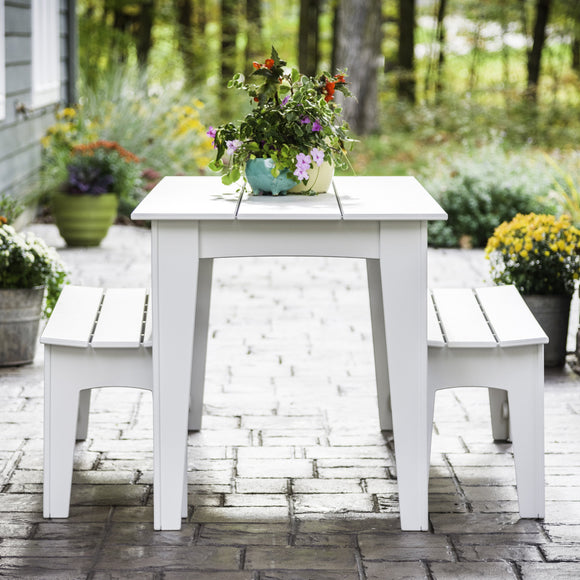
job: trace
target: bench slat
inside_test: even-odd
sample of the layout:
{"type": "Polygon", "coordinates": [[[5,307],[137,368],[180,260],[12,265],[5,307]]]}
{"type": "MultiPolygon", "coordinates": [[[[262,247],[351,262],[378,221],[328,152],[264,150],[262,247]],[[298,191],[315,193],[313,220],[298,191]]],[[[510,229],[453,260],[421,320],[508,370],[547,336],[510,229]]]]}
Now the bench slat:
{"type": "Polygon", "coordinates": [[[143,346],[151,348],[152,346],[152,311],[151,298],[149,295],[147,311],[146,314],[145,327],[143,339],[143,346]]]}
{"type": "Polygon", "coordinates": [[[47,324],[39,342],[46,344],[76,347],[88,347],[90,339],[103,294],[103,290],[99,288],[72,286],[65,286],[58,300],[54,310],[47,324]]]}
{"type": "Polygon", "coordinates": [[[141,344],[141,337],[145,304],[146,290],[141,288],[110,289],[106,291],[98,321],[91,344],[95,348],[135,348],[141,344]]]}
{"type": "Polygon", "coordinates": [[[435,308],[431,294],[428,294],[428,346],[434,346],[441,347],[445,346],[445,340],[443,335],[441,329],[435,308]]]}
{"type": "Polygon", "coordinates": [[[504,286],[479,288],[475,291],[501,346],[519,346],[535,344],[544,344],[548,342],[548,338],[514,285],[504,286]]]}
{"type": "Polygon", "coordinates": [[[495,348],[497,343],[472,290],[461,288],[451,289],[433,289],[433,296],[449,348],[495,348]]]}

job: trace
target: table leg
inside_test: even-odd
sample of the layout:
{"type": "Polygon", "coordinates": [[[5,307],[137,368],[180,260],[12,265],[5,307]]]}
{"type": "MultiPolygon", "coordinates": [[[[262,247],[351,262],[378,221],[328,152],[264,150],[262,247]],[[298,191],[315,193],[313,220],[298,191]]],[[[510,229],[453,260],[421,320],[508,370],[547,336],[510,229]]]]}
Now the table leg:
{"type": "Polygon", "coordinates": [[[189,431],[199,431],[202,425],[203,401],[205,378],[207,346],[212,279],[213,259],[200,259],[199,264],[197,295],[197,303],[195,319],[194,347],[190,399],[188,427],[189,431]]]}
{"type": "Polygon", "coordinates": [[[153,324],[154,430],[154,529],[177,530],[181,528],[181,517],[185,510],[183,505],[188,414],[194,343],[194,335],[199,263],[198,246],[198,227],[196,222],[161,222],[152,223],[152,288],[153,324]]]}
{"type": "Polygon", "coordinates": [[[429,457],[427,413],[427,231],[425,222],[381,222],[379,254],[383,301],[386,342],[397,472],[401,526],[402,530],[428,530],[428,491],[429,457]]]}
{"type": "Polygon", "coordinates": [[[386,350],[385,325],[382,290],[379,260],[373,259],[366,259],[369,292],[369,296],[372,332],[378,405],[380,430],[392,430],[393,426],[390,405],[390,394],[387,356],[385,356],[386,350]]]}

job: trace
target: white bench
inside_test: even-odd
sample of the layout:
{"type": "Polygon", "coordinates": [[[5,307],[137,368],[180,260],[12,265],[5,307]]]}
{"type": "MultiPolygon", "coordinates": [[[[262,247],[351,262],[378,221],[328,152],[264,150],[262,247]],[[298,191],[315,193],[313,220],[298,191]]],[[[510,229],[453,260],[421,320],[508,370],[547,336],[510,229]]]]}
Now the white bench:
{"type": "Polygon", "coordinates": [[[526,518],[540,518],[544,516],[544,425],[543,408],[544,384],[543,346],[549,340],[514,286],[500,286],[474,289],[433,289],[430,294],[428,316],[428,408],[427,419],[432,425],[436,390],[449,387],[488,387],[493,435],[496,440],[512,439],[515,464],[520,516],[526,518]]]}
{"type": "Polygon", "coordinates": [[[107,386],[135,387],[152,390],[151,326],[147,306],[148,298],[145,289],[111,289],[106,291],[99,288],[67,286],[63,291],[40,339],[44,346],[45,386],[44,439],[44,517],[68,517],[70,500],[75,439],[84,440],[87,435],[91,388],[107,386]]]}

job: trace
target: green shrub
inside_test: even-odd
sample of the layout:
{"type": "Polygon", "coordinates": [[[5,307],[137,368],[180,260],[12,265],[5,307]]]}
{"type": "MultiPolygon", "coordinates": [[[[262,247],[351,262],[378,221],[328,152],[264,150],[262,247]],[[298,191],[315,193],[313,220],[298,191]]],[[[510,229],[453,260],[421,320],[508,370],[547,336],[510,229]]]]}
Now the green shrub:
{"type": "Polygon", "coordinates": [[[470,236],[473,247],[484,247],[498,225],[513,218],[517,213],[556,213],[557,205],[549,196],[553,182],[553,174],[544,161],[535,156],[522,154],[510,156],[489,148],[483,148],[476,158],[461,156],[445,167],[443,174],[429,181],[427,188],[436,198],[448,214],[448,222],[433,222],[429,224],[429,242],[432,246],[445,247],[459,246],[462,236],[470,236]]]}

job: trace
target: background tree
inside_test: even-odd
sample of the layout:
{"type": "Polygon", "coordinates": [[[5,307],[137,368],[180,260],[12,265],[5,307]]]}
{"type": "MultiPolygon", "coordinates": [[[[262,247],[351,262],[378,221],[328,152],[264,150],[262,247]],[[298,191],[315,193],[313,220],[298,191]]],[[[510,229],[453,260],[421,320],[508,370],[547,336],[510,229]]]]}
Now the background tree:
{"type": "Polygon", "coordinates": [[[204,83],[207,77],[207,56],[205,52],[205,36],[207,21],[207,13],[205,0],[175,0],[175,35],[177,39],[177,46],[183,65],[183,77],[186,87],[192,87],[204,83]]]}
{"type": "Polygon", "coordinates": [[[397,87],[397,93],[400,98],[413,102],[416,100],[416,86],[414,56],[415,46],[415,13],[416,11],[415,0],[399,0],[399,32],[398,61],[399,75],[397,87]]]}
{"type": "Polygon", "coordinates": [[[262,34],[262,7],[261,0],[246,0],[246,47],[245,52],[246,74],[250,74],[253,61],[260,61],[263,57],[265,50],[262,34]]]}
{"type": "Polygon", "coordinates": [[[371,133],[379,129],[378,106],[378,69],[380,64],[381,46],[381,0],[342,0],[338,3],[335,27],[336,69],[346,69],[351,90],[356,99],[347,99],[344,104],[344,115],[352,130],[359,135],[371,133]]]}
{"type": "Polygon", "coordinates": [[[319,28],[320,0],[300,0],[300,16],[298,42],[298,59],[300,72],[308,76],[313,76],[317,74],[319,65],[319,28]]]}
{"type": "Polygon", "coordinates": [[[536,0],[535,21],[533,32],[533,42],[531,50],[528,51],[527,64],[527,83],[526,94],[531,101],[537,102],[538,86],[540,75],[541,59],[546,37],[546,31],[552,0],[536,0]]]}

